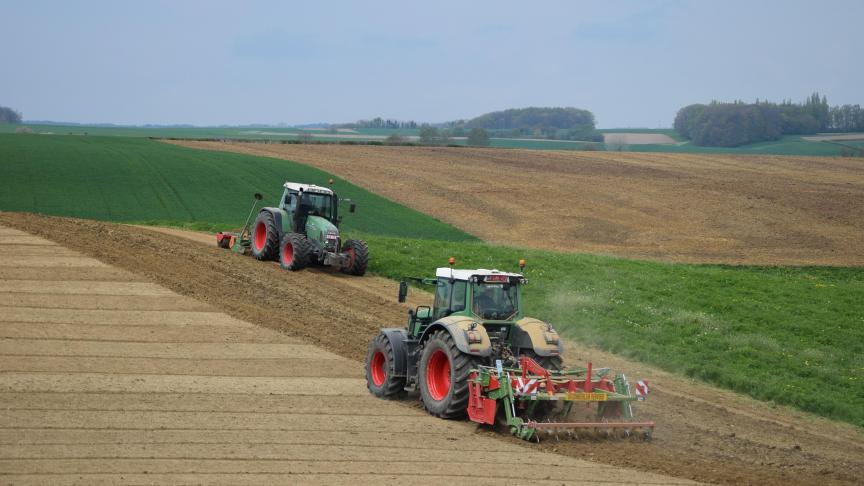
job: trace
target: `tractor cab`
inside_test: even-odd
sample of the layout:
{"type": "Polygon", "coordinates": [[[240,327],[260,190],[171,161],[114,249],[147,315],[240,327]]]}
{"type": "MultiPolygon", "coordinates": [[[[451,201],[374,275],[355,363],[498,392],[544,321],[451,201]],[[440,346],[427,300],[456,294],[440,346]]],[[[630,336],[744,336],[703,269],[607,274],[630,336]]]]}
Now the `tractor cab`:
{"type": "MultiPolygon", "coordinates": [[[[408,332],[411,336],[420,336],[430,324],[448,317],[463,317],[484,325],[497,323],[506,325],[522,318],[521,297],[521,286],[528,282],[521,274],[483,269],[472,270],[443,267],[436,269],[436,279],[416,279],[422,283],[435,286],[435,295],[432,307],[421,306],[409,314],[408,332]]],[[[407,285],[400,285],[400,301],[404,301],[407,285]]]]}
{"type": "Polygon", "coordinates": [[[310,184],[289,183],[284,183],[284,191],[279,205],[280,209],[287,211],[294,222],[296,228],[304,228],[310,215],[320,217],[335,225],[339,222],[338,213],[338,199],[331,189],[310,184]]]}

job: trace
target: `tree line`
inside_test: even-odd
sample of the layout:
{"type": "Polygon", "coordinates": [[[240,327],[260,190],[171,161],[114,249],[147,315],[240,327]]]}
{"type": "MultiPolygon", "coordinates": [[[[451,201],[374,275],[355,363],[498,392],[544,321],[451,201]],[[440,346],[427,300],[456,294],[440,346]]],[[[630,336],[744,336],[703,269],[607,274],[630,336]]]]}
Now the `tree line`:
{"type": "Polygon", "coordinates": [[[466,121],[450,122],[466,129],[482,128],[489,131],[493,136],[518,138],[525,137],[565,140],[579,140],[602,141],[602,136],[596,132],[594,113],[587,110],[570,107],[529,107],[518,109],[510,109],[487,113],[466,121]]]}
{"type": "Polygon", "coordinates": [[[679,109],[674,122],[674,128],[683,137],[692,141],[696,145],[705,146],[733,147],[757,142],[775,140],[784,135],[803,135],[829,131],[836,132],[864,131],[864,114],[859,105],[847,105],[830,107],[825,96],[814,93],[804,101],[796,104],[789,100],[778,103],[757,100],[753,103],[746,103],[742,101],[724,102],[713,101],[709,104],[693,104],[679,109]]]}
{"type": "Polygon", "coordinates": [[[392,119],[384,119],[380,117],[377,117],[370,120],[360,120],[356,122],[339,124],[332,127],[337,128],[362,129],[366,128],[379,129],[416,129],[421,125],[412,120],[407,121],[403,121],[392,119]]]}
{"type": "Polygon", "coordinates": [[[0,123],[20,124],[22,121],[22,114],[9,107],[0,106],[0,123]]]}

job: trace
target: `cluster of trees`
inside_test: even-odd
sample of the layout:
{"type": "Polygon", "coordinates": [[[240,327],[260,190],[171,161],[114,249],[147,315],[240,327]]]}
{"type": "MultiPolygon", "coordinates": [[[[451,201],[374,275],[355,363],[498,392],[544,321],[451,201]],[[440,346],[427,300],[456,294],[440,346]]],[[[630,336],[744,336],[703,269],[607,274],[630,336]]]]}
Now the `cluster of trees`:
{"type": "Polygon", "coordinates": [[[790,99],[779,103],[758,100],[754,103],[746,103],[739,101],[724,103],[714,101],[709,104],[693,104],[679,110],[674,121],[674,128],[683,137],[692,141],[695,145],[733,147],[763,141],[775,140],[782,135],[812,134],[825,131],[835,131],[844,132],[864,130],[864,114],[858,105],[845,105],[841,107],[829,107],[826,97],[814,93],[803,102],[794,104],[790,99]]]}
{"type": "Polygon", "coordinates": [[[8,107],[0,106],[0,123],[4,123],[19,124],[22,122],[22,114],[8,107]]]}
{"type": "Polygon", "coordinates": [[[466,121],[453,122],[467,129],[482,128],[491,132],[493,136],[514,137],[528,137],[567,140],[581,140],[602,141],[602,136],[596,132],[594,115],[590,111],[571,107],[530,107],[519,109],[511,109],[488,113],[466,121]]]}
{"type": "Polygon", "coordinates": [[[859,104],[854,105],[845,105],[832,107],[829,111],[829,130],[837,132],[864,132],[864,110],[859,104]]]}
{"type": "Polygon", "coordinates": [[[356,122],[336,125],[334,128],[342,128],[361,129],[365,128],[382,129],[414,129],[418,128],[419,124],[413,120],[407,121],[401,121],[393,119],[384,119],[380,117],[377,117],[371,120],[360,120],[356,122]]]}

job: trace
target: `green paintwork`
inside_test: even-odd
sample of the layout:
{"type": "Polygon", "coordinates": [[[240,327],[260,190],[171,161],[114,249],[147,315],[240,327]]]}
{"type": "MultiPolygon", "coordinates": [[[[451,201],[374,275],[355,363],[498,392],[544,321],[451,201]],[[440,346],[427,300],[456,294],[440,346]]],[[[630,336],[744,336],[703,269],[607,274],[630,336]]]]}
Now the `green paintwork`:
{"type": "MultiPolygon", "coordinates": [[[[521,284],[512,284],[517,286],[516,313],[503,319],[484,319],[473,312],[473,302],[474,294],[478,286],[487,284],[472,283],[461,280],[450,281],[448,278],[440,277],[436,279],[416,279],[425,284],[436,285],[436,295],[432,309],[420,309],[414,322],[409,321],[409,335],[415,338],[421,336],[428,326],[423,325],[416,321],[429,319],[430,315],[433,320],[437,321],[444,317],[464,317],[482,324],[498,324],[513,325],[524,317],[522,309],[522,291],[517,287],[521,284]],[[442,288],[448,297],[447,302],[442,302],[442,288]],[[458,290],[454,294],[453,289],[458,290]]],[[[510,345],[513,334],[512,332],[508,334],[507,344],[510,345]]]]}
{"type": "Polygon", "coordinates": [[[309,241],[319,246],[324,246],[326,243],[326,237],[328,233],[339,235],[337,227],[325,218],[318,216],[308,216],[305,229],[305,233],[309,241]]]}

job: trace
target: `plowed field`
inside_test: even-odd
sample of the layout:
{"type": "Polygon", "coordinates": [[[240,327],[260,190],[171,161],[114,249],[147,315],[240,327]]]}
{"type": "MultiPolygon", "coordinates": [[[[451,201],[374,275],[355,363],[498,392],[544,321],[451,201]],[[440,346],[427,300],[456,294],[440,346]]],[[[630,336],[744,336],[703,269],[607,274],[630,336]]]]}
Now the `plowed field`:
{"type": "MultiPolygon", "coordinates": [[[[686,483],[673,478],[541,452],[481,434],[466,422],[441,421],[402,403],[376,400],[366,391],[361,363],[330,353],[303,340],[227,316],[211,306],[177,294],[138,275],[123,271],[41,238],[0,225],[0,435],[0,481],[7,484],[373,484],[440,484],[444,482],[561,484],[576,477],[587,483],[653,484],[686,483]]],[[[126,249],[127,256],[144,254],[132,245],[126,249]]],[[[313,313],[309,325],[327,326],[313,313]]],[[[282,318],[299,321],[293,313],[282,318]]]]}
{"type": "Polygon", "coordinates": [[[71,251],[4,229],[0,262],[2,348],[2,474],[17,474],[11,482],[119,482],[122,474],[127,482],[285,482],[282,474],[295,473],[306,481],[361,481],[424,482],[439,479],[415,474],[498,477],[505,468],[472,462],[473,451],[483,451],[484,462],[559,465],[508,473],[521,484],[527,478],[669,483],[672,477],[730,484],[809,484],[854,483],[864,476],[864,435],[856,428],[772,407],[595,351],[570,346],[568,361],[577,364],[589,359],[652,380],[652,397],[638,408],[642,417],[658,421],[653,443],[619,441],[525,444],[463,422],[442,421],[425,416],[414,401],[384,402],[371,399],[363,389],[361,360],[367,343],[379,326],[402,325],[406,307],[395,302],[395,285],[372,277],[352,278],[325,271],[283,272],[275,262],[263,263],[195,242],[200,235],[158,233],[145,229],[98,222],[2,213],[0,223],[61,244],[71,251]],[[408,457],[429,448],[421,469],[409,459],[389,460],[393,456],[408,457]],[[622,470],[619,466],[668,476],[660,477],[622,470]],[[247,323],[282,331],[276,333],[247,323]]]}
{"type": "Polygon", "coordinates": [[[486,241],[557,250],[590,252],[671,261],[782,265],[864,265],[864,217],[864,163],[848,158],[626,153],[408,147],[390,147],[182,142],[186,146],[277,157],[305,163],[335,174],[376,193],[436,217],[486,241]]]}

